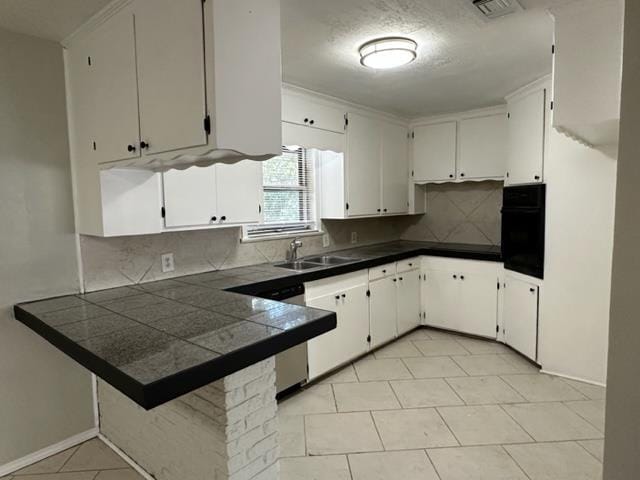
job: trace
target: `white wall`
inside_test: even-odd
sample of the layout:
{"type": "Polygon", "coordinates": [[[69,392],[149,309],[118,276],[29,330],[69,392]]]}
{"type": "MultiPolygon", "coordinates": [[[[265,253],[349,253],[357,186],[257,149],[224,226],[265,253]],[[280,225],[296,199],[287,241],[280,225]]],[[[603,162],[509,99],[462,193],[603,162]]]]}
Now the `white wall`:
{"type": "Polygon", "coordinates": [[[62,51],[59,45],[30,37],[0,30],[0,223],[2,229],[0,235],[0,466],[94,427],[90,374],[13,318],[11,307],[16,302],[78,291],[78,285],[65,107],[62,51]]]}
{"type": "Polygon", "coordinates": [[[545,168],[547,187],[546,253],[544,291],[541,300],[540,341],[540,361],[545,371],[605,384],[609,317],[609,305],[616,177],[616,152],[607,154],[587,148],[551,129],[549,151],[545,168]]]}
{"type": "Polygon", "coordinates": [[[640,145],[638,137],[640,129],[640,20],[640,2],[633,0],[625,2],[625,30],[621,112],[620,147],[613,260],[613,276],[611,302],[611,314],[604,464],[604,480],[627,480],[640,478],[640,456],[637,449],[640,444],[640,389],[638,381],[640,377],[640,279],[640,145]]]}

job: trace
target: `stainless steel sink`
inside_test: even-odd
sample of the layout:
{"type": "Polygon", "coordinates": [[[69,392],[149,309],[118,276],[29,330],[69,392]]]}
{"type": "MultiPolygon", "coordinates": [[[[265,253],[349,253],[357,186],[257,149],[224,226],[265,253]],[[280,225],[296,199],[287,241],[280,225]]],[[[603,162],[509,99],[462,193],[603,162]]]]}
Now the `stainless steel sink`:
{"type": "Polygon", "coordinates": [[[355,261],[355,259],[329,255],[319,256],[309,257],[302,259],[306,262],[315,263],[322,265],[339,265],[355,261]]]}
{"type": "Polygon", "coordinates": [[[292,270],[298,271],[321,267],[323,264],[313,263],[309,262],[300,260],[300,261],[289,262],[276,264],[273,266],[277,267],[292,270]]]}

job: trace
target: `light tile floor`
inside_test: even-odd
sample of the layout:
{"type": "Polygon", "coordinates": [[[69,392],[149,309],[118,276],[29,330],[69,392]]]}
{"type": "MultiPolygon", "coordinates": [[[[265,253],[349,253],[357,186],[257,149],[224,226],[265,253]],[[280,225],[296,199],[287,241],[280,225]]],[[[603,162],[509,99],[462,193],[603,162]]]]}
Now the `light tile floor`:
{"type": "MultiPolygon", "coordinates": [[[[282,480],[601,480],[604,422],[604,388],[540,374],[536,368],[503,345],[421,328],[281,402],[279,408],[282,480]]],[[[94,439],[5,477],[1,480],[143,480],[123,460],[98,439],[94,439]]]]}
{"type": "Polygon", "coordinates": [[[605,390],[600,387],[541,374],[534,366],[503,345],[427,329],[420,329],[377,351],[281,402],[279,408],[281,436],[281,480],[601,480],[605,390]]]}

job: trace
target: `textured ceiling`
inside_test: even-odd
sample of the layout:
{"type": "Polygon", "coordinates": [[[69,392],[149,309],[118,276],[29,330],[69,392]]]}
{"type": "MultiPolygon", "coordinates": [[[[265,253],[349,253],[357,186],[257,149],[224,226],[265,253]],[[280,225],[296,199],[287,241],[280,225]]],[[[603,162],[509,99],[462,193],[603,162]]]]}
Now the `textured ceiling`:
{"type": "Polygon", "coordinates": [[[0,0],[0,28],[56,41],[60,41],[72,33],[84,22],[110,2],[112,0],[0,0]]]}
{"type": "Polygon", "coordinates": [[[410,118],[484,107],[502,103],[505,95],[551,71],[552,21],[544,8],[567,3],[573,0],[520,0],[526,11],[488,22],[476,13],[471,0],[282,0],[283,58],[284,80],[289,83],[410,118]],[[395,70],[376,71],[362,67],[359,62],[358,47],[369,39],[391,35],[405,35],[419,42],[419,58],[413,63],[395,70]]]}

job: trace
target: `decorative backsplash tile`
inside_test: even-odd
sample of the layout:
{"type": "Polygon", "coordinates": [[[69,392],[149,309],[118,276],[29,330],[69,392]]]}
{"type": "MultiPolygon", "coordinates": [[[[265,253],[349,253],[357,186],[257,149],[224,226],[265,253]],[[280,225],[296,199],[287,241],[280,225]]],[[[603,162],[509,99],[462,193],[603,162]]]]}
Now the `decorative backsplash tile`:
{"type": "Polygon", "coordinates": [[[402,239],[434,241],[453,243],[467,243],[499,245],[501,232],[501,215],[503,182],[493,181],[453,183],[427,185],[427,215],[412,217],[408,217],[405,231],[401,235],[402,239]]]}

